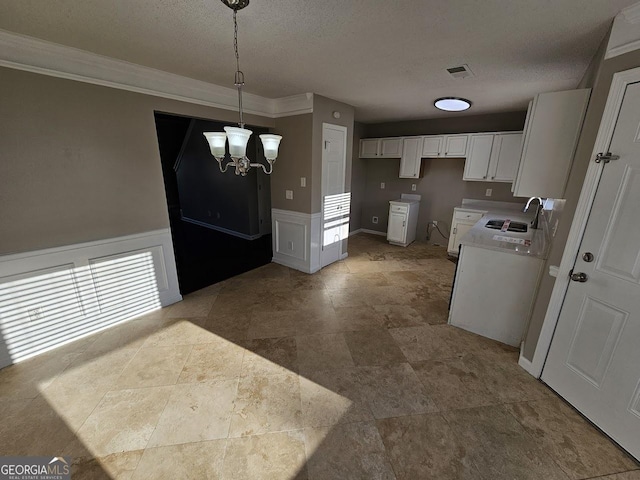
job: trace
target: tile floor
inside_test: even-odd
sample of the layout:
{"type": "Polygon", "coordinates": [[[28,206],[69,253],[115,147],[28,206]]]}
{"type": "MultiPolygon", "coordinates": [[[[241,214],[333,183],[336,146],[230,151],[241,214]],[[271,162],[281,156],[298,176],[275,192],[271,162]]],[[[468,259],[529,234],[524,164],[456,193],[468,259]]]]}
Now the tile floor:
{"type": "Polygon", "coordinates": [[[361,234],[350,239],[349,258],[311,276],[272,264],[187,296],[183,302],[0,371],[0,455],[72,455],[74,479],[389,479],[580,479],[639,480],[640,467],[554,394],[518,367],[516,350],[446,325],[448,300],[454,268],[443,248],[417,243],[405,249],[387,245],[383,238],[361,234]]]}

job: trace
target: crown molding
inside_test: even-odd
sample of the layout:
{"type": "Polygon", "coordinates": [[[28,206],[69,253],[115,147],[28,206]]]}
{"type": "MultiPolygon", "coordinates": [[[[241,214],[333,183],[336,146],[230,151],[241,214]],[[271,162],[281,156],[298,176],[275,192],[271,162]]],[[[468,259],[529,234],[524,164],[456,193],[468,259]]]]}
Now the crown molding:
{"type": "MultiPolygon", "coordinates": [[[[70,47],[3,30],[0,30],[0,66],[103,86],[217,108],[228,110],[237,110],[237,92],[235,88],[224,87],[155,69],[119,60],[70,47]]],[[[313,94],[308,93],[275,99],[271,99],[248,93],[243,93],[243,108],[246,113],[275,118],[313,112],[313,94]]]]}
{"type": "Polygon", "coordinates": [[[605,56],[605,59],[607,59],[636,50],[640,49],[640,2],[639,2],[624,9],[615,17],[605,56]]]}
{"type": "Polygon", "coordinates": [[[623,9],[621,12],[629,23],[634,24],[640,23],[640,2],[623,9]]]}

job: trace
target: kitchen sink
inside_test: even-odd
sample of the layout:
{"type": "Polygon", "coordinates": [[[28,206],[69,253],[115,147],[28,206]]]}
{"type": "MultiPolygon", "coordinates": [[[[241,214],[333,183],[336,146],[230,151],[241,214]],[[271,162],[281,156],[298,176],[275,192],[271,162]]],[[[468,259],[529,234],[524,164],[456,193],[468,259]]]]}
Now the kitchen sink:
{"type": "MultiPolygon", "coordinates": [[[[528,225],[526,223],[518,222],[511,222],[508,227],[507,231],[515,233],[527,233],[528,229],[528,225]]],[[[485,226],[490,229],[501,230],[505,220],[493,219],[487,222],[485,226]]]]}

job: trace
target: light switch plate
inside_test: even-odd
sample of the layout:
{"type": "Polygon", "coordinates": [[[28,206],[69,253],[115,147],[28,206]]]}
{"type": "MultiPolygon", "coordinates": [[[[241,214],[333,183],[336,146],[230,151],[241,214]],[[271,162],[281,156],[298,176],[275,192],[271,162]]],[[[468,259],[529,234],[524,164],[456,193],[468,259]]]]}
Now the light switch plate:
{"type": "Polygon", "coordinates": [[[416,184],[412,184],[411,189],[412,191],[416,191],[417,186],[416,184]]]}
{"type": "Polygon", "coordinates": [[[492,196],[492,189],[486,189],[486,191],[485,196],[490,197],[492,196]]]}
{"type": "Polygon", "coordinates": [[[293,191],[291,190],[286,190],[285,193],[285,198],[289,200],[292,200],[293,198],[293,191]]]}
{"type": "Polygon", "coordinates": [[[380,184],[380,188],[383,189],[385,189],[385,182],[381,182],[380,184]]]}
{"type": "Polygon", "coordinates": [[[306,177],[301,177],[300,180],[300,186],[302,187],[306,187],[306,177]]]}

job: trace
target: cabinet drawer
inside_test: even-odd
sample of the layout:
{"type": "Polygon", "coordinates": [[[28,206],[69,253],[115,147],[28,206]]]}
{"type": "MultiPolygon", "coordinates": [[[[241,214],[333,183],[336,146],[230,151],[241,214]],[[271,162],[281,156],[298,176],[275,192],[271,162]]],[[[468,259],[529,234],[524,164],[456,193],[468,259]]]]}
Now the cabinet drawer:
{"type": "Polygon", "coordinates": [[[391,205],[390,208],[390,212],[393,213],[406,213],[408,212],[408,208],[407,206],[397,205],[391,205]]]}
{"type": "Polygon", "coordinates": [[[481,219],[484,214],[481,212],[473,212],[467,211],[461,210],[463,211],[456,210],[454,214],[454,219],[459,221],[472,222],[474,223],[481,219]]]}

